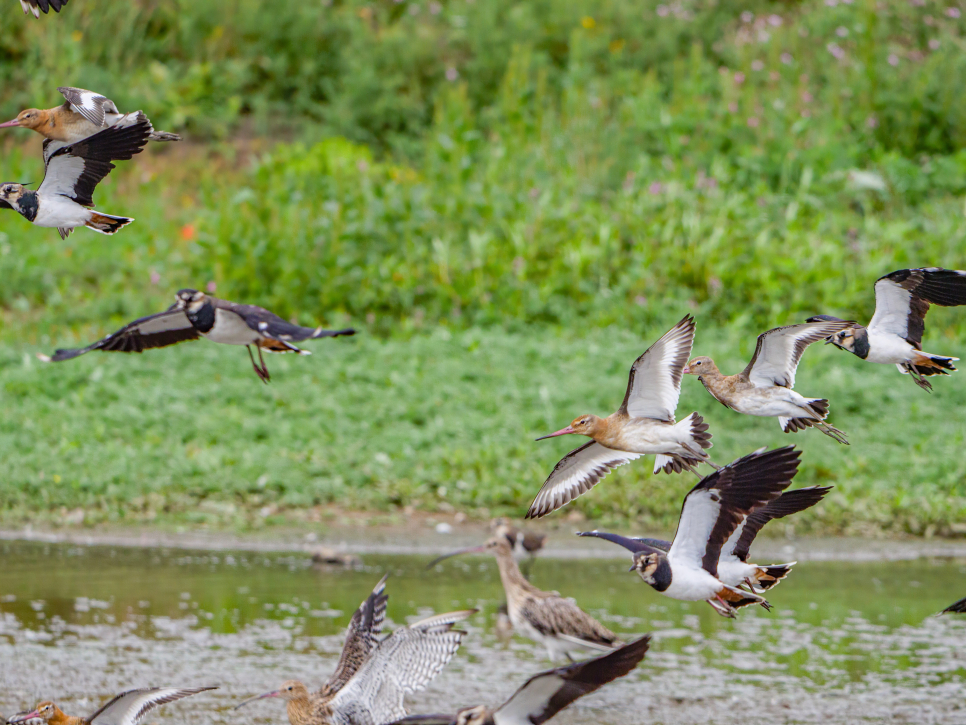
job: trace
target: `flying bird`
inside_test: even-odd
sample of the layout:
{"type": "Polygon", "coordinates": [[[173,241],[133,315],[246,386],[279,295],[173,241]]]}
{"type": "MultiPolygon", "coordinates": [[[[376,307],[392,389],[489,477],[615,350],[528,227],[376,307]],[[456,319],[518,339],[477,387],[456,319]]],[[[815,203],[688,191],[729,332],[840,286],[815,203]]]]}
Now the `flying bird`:
{"type": "MultiPolygon", "coordinates": [[[[882,364],[895,364],[901,373],[910,375],[919,387],[931,392],[932,386],[926,377],[937,375],[947,375],[956,369],[953,363],[960,358],[925,353],[922,349],[922,337],[925,328],[924,319],[931,304],[948,307],[966,305],[966,271],[930,267],[898,270],[879,278],[875,284],[876,311],[867,327],[853,323],[846,328],[828,337],[826,342],[848,351],[865,361],[882,364]]],[[[808,318],[809,322],[839,320],[827,314],[808,318]]]]}
{"type": "Polygon", "coordinates": [[[259,699],[278,698],[285,700],[290,725],[380,725],[405,717],[404,696],[422,689],[434,679],[455,654],[465,633],[454,629],[454,625],[476,613],[475,609],[436,615],[395,631],[386,638],[378,640],[387,600],[384,594],[386,577],[383,577],[353,616],[337,670],[317,692],[311,692],[301,681],[288,680],[277,689],[241,702],[235,710],[259,699]]]}
{"type": "Polygon", "coordinates": [[[39,18],[41,12],[47,14],[51,9],[58,13],[66,3],[67,5],[68,0],[20,0],[21,6],[25,15],[32,13],[35,18],[39,18]]]}
{"type": "Polygon", "coordinates": [[[162,705],[172,702],[203,692],[216,689],[216,687],[176,688],[167,687],[136,689],[128,691],[116,696],[92,714],[86,717],[65,715],[53,702],[43,701],[32,711],[17,715],[9,719],[9,723],[23,723],[33,719],[39,718],[49,725],[136,725],[150,711],[162,705]]]}
{"type": "Polygon", "coordinates": [[[498,708],[493,709],[480,705],[461,709],[454,715],[416,715],[398,720],[390,725],[539,725],[549,720],[576,700],[629,673],[643,660],[650,643],[650,635],[646,635],[609,653],[586,661],[542,672],[532,677],[498,708]]]}
{"type": "Polygon", "coordinates": [[[694,320],[689,314],[639,357],[632,365],[625,397],[618,411],[605,418],[590,414],[579,416],[567,427],[536,440],[571,434],[588,436],[594,440],[570,452],[558,463],[538,493],[527,514],[526,518],[540,518],[563,506],[589,490],[614,468],[648,454],[656,454],[654,472],[694,471],[694,467],[701,462],[711,463],[703,449],[711,448],[711,435],[702,417],[695,412],[676,424],[674,415],[680,395],[682,372],[692,350],[695,328],[694,320]]]}
{"type": "MultiPolygon", "coordinates": [[[[58,87],[58,91],[65,97],[65,103],[50,109],[29,108],[21,111],[16,118],[1,124],[0,128],[18,127],[31,129],[45,137],[44,148],[45,159],[61,147],[78,142],[108,128],[121,124],[131,124],[143,112],[137,111],[121,115],[114,102],[102,95],[87,90],[70,87],[58,87]]],[[[152,129],[147,140],[154,141],[180,141],[181,137],[176,134],[152,129]]]]}
{"type": "Polygon", "coordinates": [[[355,335],[354,329],[330,330],[295,325],[260,307],[222,300],[193,289],[184,289],[177,292],[175,304],[165,311],[137,319],[112,334],[83,348],[59,349],[45,361],[58,362],[71,359],[92,351],[141,353],[145,349],[164,347],[178,343],[203,337],[217,343],[246,346],[255,372],[263,382],[270,382],[270,375],[265,364],[262,352],[310,354],[293,343],[312,339],[355,335]],[[252,346],[258,350],[259,362],[255,362],[252,346]]]}
{"type": "Polygon", "coordinates": [[[616,635],[578,607],[573,600],[561,597],[557,592],[542,591],[529,582],[522,574],[513,556],[511,547],[505,536],[495,536],[482,545],[452,552],[434,559],[426,568],[431,568],[444,559],[461,554],[489,552],[495,556],[506,595],[509,619],[515,631],[545,647],[550,660],[554,661],[562,656],[573,661],[572,653],[587,652],[609,652],[622,644],[616,635]]]}
{"type": "Polygon", "coordinates": [[[92,195],[97,184],[106,177],[115,166],[111,161],[129,159],[142,150],[152,129],[151,123],[140,112],[136,116],[75,143],[61,146],[46,157],[44,180],[36,191],[28,190],[23,183],[3,183],[0,187],[0,208],[12,208],[34,225],[57,228],[62,239],[66,238],[75,227],[83,226],[104,234],[113,234],[134,220],[130,218],[111,215],[92,210],[94,203],[92,195]]]}
{"type": "Polygon", "coordinates": [[[946,608],[940,613],[966,613],[966,598],[958,601],[946,608]]]}
{"type": "Polygon", "coordinates": [[[850,321],[820,321],[774,328],[758,336],[755,352],[750,362],[740,374],[724,376],[710,357],[700,356],[689,361],[682,372],[696,376],[712,396],[727,407],[740,413],[764,417],[777,417],[783,431],[788,433],[815,427],[841,444],[849,444],[843,432],[825,422],[829,407],[827,399],[807,398],[793,390],[797,367],[806,347],[854,324],[850,321]]]}
{"type": "Polygon", "coordinates": [[[723,550],[742,521],[755,510],[769,503],[788,487],[797,470],[800,454],[792,445],[767,452],[756,452],[739,459],[707,476],[690,491],[685,498],[677,530],[667,552],[650,542],[596,532],[582,532],[578,535],[608,539],[631,551],[634,564],[630,571],[637,571],[645,582],[665,596],[683,601],[707,601],[721,616],[734,617],[738,608],[755,604],[770,608],[768,602],[755,592],[744,590],[723,580],[719,565],[723,550]]]}

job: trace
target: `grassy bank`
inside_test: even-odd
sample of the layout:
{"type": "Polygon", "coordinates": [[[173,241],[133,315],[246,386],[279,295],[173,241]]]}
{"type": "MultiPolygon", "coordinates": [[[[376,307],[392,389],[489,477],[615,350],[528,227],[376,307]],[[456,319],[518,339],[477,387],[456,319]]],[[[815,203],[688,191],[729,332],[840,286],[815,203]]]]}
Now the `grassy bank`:
{"type": "MultiPolygon", "coordinates": [[[[272,385],[262,387],[253,376],[245,352],[199,343],[136,357],[96,354],[61,365],[45,365],[32,358],[33,348],[4,347],[0,353],[0,385],[5,407],[0,434],[5,471],[0,490],[5,522],[84,517],[84,521],[209,523],[243,528],[312,515],[312,507],[334,503],[344,507],[388,511],[409,505],[429,511],[463,510],[480,517],[504,513],[520,516],[556,461],[576,441],[534,442],[536,436],[560,427],[580,413],[610,411],[621,400],[629,363],[659,331],[594,330],[580,336],[535,328],[524,334],[474,330],[384,341],[369,336],[314,345],[312,358],[271,357],[272,385]]],[[[694,379],[686,379],[681,411],[700,410],[712,425],[715,460],[723,463],[758,447],[797,443],[804,448],[804,464],[796,485],[834,484],[836,489],[823,505],[796,519],[797,531],[860,534],[956,534],[966,519],[962,451],[966,431],[959,416],[966,394],[956,378],[937,383],[938,394],[928,396],[891,368],[870,366],[825,347],[806,354],[798,388],[830,397],[835,424],[849,433],[853,445],[846,448],[815,432],[786,437],[774,421],[739,416],[715,403],[694,379]]],[[[574,507],[601,523],[632,520],[640,527],[672,527],[692,476],[651,477],[647,461],[618,470],[574,507]]],[[[753,340],[699,328],[698,351],[716,354],[725,369],[737,368],[751,351],[753,340]]]]}

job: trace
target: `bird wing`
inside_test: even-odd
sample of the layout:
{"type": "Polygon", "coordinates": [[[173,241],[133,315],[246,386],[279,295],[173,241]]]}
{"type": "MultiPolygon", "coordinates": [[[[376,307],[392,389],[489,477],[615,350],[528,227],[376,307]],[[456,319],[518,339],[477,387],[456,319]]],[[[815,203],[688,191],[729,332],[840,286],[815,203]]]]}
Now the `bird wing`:
{"type": "Polygon", "coordinates": [[[633,553],[653,549],[668,552],[671,546],[671,542],[664,540],[642,537],[627,537],[615,534],[595,530],[587,532],[578,532],[577,536],[598,538],[612,542],[624,547],[633,553]]]}
{"type": "Polygon", "coordinates": [[[634,417],[646,417],[672,422],[680,395],[680,387],[684,367],[690,357],[694,339],[695,325],[693,317],[687,315],[639,357],[631,367],[627,389],[619,412],[634,417]]]}
{"type": "Polygon", "coordinates": [[[458,720],[458,716],[454,715],[438,714],[429,714],[425,715],[414,715],[405,717],[391,722],[389,725],[457,725],[458,720]]]}
{"type": "Polygon", "coordinates": [[[743,457],[705,477],[686,496],[678,526],[667,559],[682,561],[693,567],[701,567],[713,575],[717,576],[717,564],[723,547],[744,516],[778,496],[790,483],[797,470],[800,454],[792,445],[766,452],[756,452],[743,457]]]}
{"type": "Polygon", "coordinates": [[[943,613],[966,613],[966,598],[958,601],[948,607],[941,612],[943,613]]]}
{"type": "Polygon", "coordinates": [[[115,332],[83,348],[65,349],[57,349],[51,359],[53,363],[74,358],[93,350],[141,353],[145,349],[164,347],[189,340],[198,339],[199,334],[188,319],[183,310],[169,308],[169,310],[137,319],[115,332]]]}
{"type": "Polygon", "coordinates": [[[137,114],[138,118],[132,123],[120,123],[73,144],[63,146],[52,152],[47,160],[45,177],[38,190],[40,194],[60,195],[70,198],[84,206],[93,207],[92,195],[96,186],[115,167],[110,161],[128,159],[142,150],[152,129],[151,125],[142,114],[137,114]]]}
{"type": "Polygon", "coordinates": [[[52,9],[56,12],[59,12],[63,6],[67,4],[68,0],[19,0],[24,13],[32,12],[34,16],[39,18],[39,12],[41,11],[46,14],[52,9]]]}
{"type": "Polygon", "coordinates": [[[616,635],[578,607],[574,601],[554,594],[541,598],[530,597],[520,608],[520,614],[540,633],[549,636],[564,637],[578,645],[605,650],[613,649],[617,640],[616,635]]]}
{"type": "Polygon", "coordinates": [[[367,711],[373,723],[386,723],[406,716],[403,704],[404,695],[420,690],[433,680],[456,653],[465,632],[453,629],[454,625],[472,615],[478,610],[466,610],[434,616],[398,630],[380,642],[371,655],[329,702],[332,712],[358,713],[361,707],[367,711]]]}
{"type": "Polygon", "coordinates": [[[332,337],[354,335],[356,331],[352,329],[334,330],[326,330],[322,328],[311,328],[299,326],[289,322],[269,311],[258,306],[241,304],[214,298],[210,298],[216,307],[232,311],[239,315],[245,322],[248,327],[266,337],[287,342],[294,342],[325,337],[332,337]]]}
{"type": "Polygon", "coordinates": [[[74,110],[96,126],[105,127],[105,117],[107,113],[120,114],[114,102],[102,95],[87,90],[71,87],[60,87],[56,89],[61,93],[74,110]]]}
{"type": "Polygon", "coordinates": [[[559,461],[537,494],[528,511],[526,518],[539,518],[563,506],[589,490],[614,468],[639,458],[641,454],[614,450],[592,441],[568,453],[559,461]]]}
{"type": "Polygon", "coordinates": [[[492,714],[495,725],[541,725],[577,699],[630,672],[643,660],[650,643],[650,634],[607,654],[582,662],[542,672],[532,677],[506,702],[492,714]]]}
{"type": "Polygon", "coordinates": [[[321,689],[319,694],[324,697],[332,695],[344,686],[369,656],[378,643],[376,637],[380,634],[387,607],[388,597],[384,592],[388,573],[378,583],[367,598],[354,613],[349,624],[343,649],[336,670],[321,689]]]}
{"type": "Polygon", "coordinates": [[[832,486],[812,486],[785,492],[765,505],[754,510],[742,521],[723,549],[724,553],[732,555],[742,561],[747,561],[751,545],[759,532],[769,521],[802,511],[815,505],[831,490],[832,486]]]}
{"type": "Polygon", "coordinates": [[[867,329],[898,335],[920,350],[924,326],[924,320],[930,304],[945,306],[955,306],[966,305],[966,271],[937,268],[919,268],[915,269],[898,270],[880,278],[875,285],[876,309],[867,329]]]}
{"type": "Polygon", "coordinates": [[[135,725],[149,711],[164,704],[206,691],[216,689],[215,687],[202,687],[198,688],[153,688],[135,689],[119,694],[85,720],[92,725],[135,725]]]}
{"type": "Polygon", "coordinates": [[[854,326],[854,321],[822,321],[777,327],[758,336],[755,353],[742,375],[758,387],[780,386],[790,388],[794,386],[796,370],[800,360],[806,348],[813,343],[822,340],[839,331],[854,326]]]}

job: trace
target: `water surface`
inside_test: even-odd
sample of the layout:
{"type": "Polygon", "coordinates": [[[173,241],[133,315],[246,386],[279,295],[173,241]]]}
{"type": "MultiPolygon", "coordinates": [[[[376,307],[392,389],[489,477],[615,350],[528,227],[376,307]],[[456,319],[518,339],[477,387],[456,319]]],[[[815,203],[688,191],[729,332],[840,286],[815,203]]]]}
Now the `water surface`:
{"type": "MultiPolygon", "coordinates": [[[[388,616],[396,626],[435,612],[472,606],[483,610],[465,626],[469,633],[461,652],[428,690],[411,699],[411,712],[441,711],[478,702],[497,704],[534,673],[549,666],[542,649],[522,638],[500,641],[493,626],[503,597],[495,562],[486,557],[464,557],[425,572],[426,556],[366,556],[363,570],[318,570],[301,554],[190,551],[2,542],[0,546],[0,714],[8,715],[49,697],[73,714],[86,714],[113,693],[135,686],[218,684],[222,689],[154,712],[148,723],[283,723],[282,705],[270,700],[234,714],[231,705],[293,677],[317,687],[335,667],[348,618],[383,573],[390,572],[388,616]]],[[[608,626],[628,637],[653,631],[653,649],[636,673],[578,702],[554,723],[702,723],[752,719],[764,723],[848,723],[865,722],[966,724],[966,616],[930,616],[966,593],[966,559],[941,559],[874,563],[804,562],[770,596],[774,610],[744,610],[735,622],[719,617],[705,604],[686,604],[664,599],[627,571],[627,561],[543,559],[533,566],[533,583],[573,597],[608,626]]]]}

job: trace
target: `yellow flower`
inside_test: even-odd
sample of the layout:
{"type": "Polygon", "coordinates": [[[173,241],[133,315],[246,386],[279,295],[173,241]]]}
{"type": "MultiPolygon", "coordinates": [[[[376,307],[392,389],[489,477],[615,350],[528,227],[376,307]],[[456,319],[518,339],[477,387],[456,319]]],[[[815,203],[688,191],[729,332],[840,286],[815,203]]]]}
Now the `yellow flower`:
{"type": "Polygon", "coordinates": [[[82,40],[83,36],[82,32],[78,30],[72,31],[71,37],[74,42],[79,42],[82,40]]]}
{"type": "Polygon", "coordinates": [[[594,29],[596,23],[593,17],[586,16],[581,19],[581,25],[586,29],[594,29]]]}
{"type": "Polygon", "coordinates": [[[615,39],[609,43],[609,49],[611,53],[617,53],[622,50],[625,45],[625,40],[621,39],[615,39]]]}

